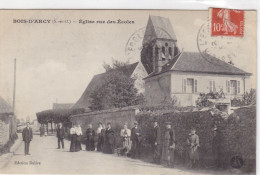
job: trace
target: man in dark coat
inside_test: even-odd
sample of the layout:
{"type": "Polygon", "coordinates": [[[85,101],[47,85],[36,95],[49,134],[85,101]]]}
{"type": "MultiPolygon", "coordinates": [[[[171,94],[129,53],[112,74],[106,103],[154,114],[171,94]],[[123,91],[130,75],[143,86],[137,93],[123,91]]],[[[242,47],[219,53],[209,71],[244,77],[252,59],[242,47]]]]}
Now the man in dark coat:
{"type": "Polygon", "coordinates": [[[61,123],[59,123],[57,128],[57,132],[58,144],[58,148],[56,149],[60,149],[60,141],[62,144],[62,149],[64,149],[64,143],[65,133],[65,129],[61,123]]]}
{"type": "Polygon", "coordinates": [[[166,122],[166,129],[163,136],[162,153],[162,159],[163,163],[167,163],[167,166],[174,167],[174,159],[175,143],[175,133],[173,129],[171,127],[171,122],[166,122]]]}
{"type": "Polygon", "coordinates": [[[31,140],[32,142],[33,136],[32,130],[29,126],[29,122],[27,122],[26,126],[23,130],[22,134],[23,140],[25,144],[25,155],[30,155],[29,152],[29,147],[31,140]]]}
{"type": "Polygon", "coordinates": [[[86,131],[86,138],[87,136],[86,145],[86,150],[89,151],[94,151],[95,149],[95,145],[94,141],[95,133],[94,129],[92,128],[92,124],[89,124],[89,127],[86,131]]]}
{"type": "Polygon", "coordinates": [[[132,151],[132,158],[135,158],[140,157],[140,151],[142,135],[141,136],[142,131],[141,130],[138,126],[138,122],[136,120],[134,123],[134,126],[131,131],[132,148],[131,153],[132,151]]]}
{"type": "Polygon", "coordinates": [[[160,151],[161,153],[160,147],[161,143],[160,132],[160,127],[158,125],[158,121],[156,120],[153,121],[152,137],[152,142],[153,158],[153,163],[160,164],[160,158],[161,154],[160,151]]]}
{"type": "Polygon", "coordinates": [[[115,133],[114,131],[111,127],[111,123],[107,123],[107,129],[105,131],[105,138],[104,138],[105,140],[103,152],[108,154],[112,154],[114,153],[115,139],[115,135],[114,137],[115,133]]]}

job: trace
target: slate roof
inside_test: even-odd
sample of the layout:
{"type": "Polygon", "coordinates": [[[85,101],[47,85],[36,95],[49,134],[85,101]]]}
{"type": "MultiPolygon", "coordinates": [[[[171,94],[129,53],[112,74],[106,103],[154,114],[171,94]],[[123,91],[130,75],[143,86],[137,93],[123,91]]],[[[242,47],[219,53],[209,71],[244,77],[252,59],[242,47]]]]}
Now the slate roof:
{"type": "Polygon", "coordinates": [[[1,96],[0,98],[0,114],[12,114],[13,112],[12,108],[1,96]]]}
{"type": "MultiPolygon", "coordinates": [[[[90,82],[80,98],[79,99],[73,106],[72,108],[87,108],[89,107],[91,103],[91,99],[90,96],[93,91],[98,88],[102,86],[105,82],[106,76],[108,72],[104,72],[106,73],[103,73],[95,75],[94,76],[90,82]]],[[[138,64],[138,62],[131,64],[121,67],[116,70],[118,70],[124,73],[126,76],[131,77],[131,76],[133,73],[138,64]]]]}
{"type": "Polygon", "coordinates": [[[232,65],[212,56],[208,55],[204,57],[198,52],[181,52],[181,53],[171,60],[167,64],[163,66],[161,72],[157,73],[151,73],[147,78],[158,75],[159,74],[170,71],[190,72],[201,73],[217,74],[234,75],[241,75],[250,76],[251,74],[232,65]]]}
{"type": "Polygon", "coordinates": [[[152,40],[157,38],[161,38],[168,39],[177,40],[176,36],[173,30],[170,20],[167,18],[162,17],[158,16],[154,16],[150,15],[148,21],[146,28],[145,35],[144,34],[143,44],[148,43],[152,40]]]}

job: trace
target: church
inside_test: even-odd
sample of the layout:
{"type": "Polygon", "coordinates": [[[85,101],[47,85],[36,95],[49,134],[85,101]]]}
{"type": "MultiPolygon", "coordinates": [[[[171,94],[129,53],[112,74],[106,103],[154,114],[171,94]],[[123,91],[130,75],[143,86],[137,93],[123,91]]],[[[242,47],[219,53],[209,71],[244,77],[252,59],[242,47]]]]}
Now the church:
{"type": "Polygon", "coordinates": [[[250,77],[251,74],[221,60],[209,55],[205,58],[198,52],[188,52],[180,51],[177,45],[177,39],[175,35],[171,24],[168,18],[166,18],[155,16],[149,16],[143,41],[143,49],[141,53],[141,61],[149,75],[144,78],[145,84],[145,97],[148,105],[153,105],[158,104],[167,99],[176,99],[179,106],[195,106],[200,93],[218,92],[222,91],[229,100],[235,97],[241,97],[246,91],[246,83],[250,77]]]}
{"type": "MultiPolygon", "coordinates": [[[[171,23],[168,18],[150,15],[148,20],[142,44],[142,49],[140,55],[141,59],[138,62],[130,64],[121,68],[126,76],[136,79],[135,86],[138,90],[138,92],[144,94],[148,105],[153,105],[160,104],[162,101],[175,98],[180,106],[195,106],[195,103],[200,93],[218,92],[223,91],[228,98],[241,97],[246,92],[245,85],[251,74],[244,71],[230,64],[211,56],[207,58],[202,57],[199,52],[184,52],[179,49],[177,43],[177,39],[173,30],[171,23]]],[[[74,104],[72,108],[84,108],[88,109],[91,103],[90,94],[96,89],[103,85],[105,81],[106,72],[101,74],[95,75],[78,101],[74,104]]]]}

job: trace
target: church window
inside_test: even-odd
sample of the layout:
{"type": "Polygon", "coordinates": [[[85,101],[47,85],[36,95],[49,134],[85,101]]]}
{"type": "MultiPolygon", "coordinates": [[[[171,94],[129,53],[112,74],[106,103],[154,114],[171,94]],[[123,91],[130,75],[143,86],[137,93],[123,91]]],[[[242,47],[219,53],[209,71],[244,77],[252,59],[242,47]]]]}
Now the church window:
{"type": "Polygon", "coordinates": [[[169,47],[169,55],[172,56],[172,49],[173,48],[169,47]]]}
{"type": "Polygon", "coordinates": [[[166,59],[165,54],[165,47],[162,47],[162,60],[165,61],[166,60],[165,57],[166,59]]]}

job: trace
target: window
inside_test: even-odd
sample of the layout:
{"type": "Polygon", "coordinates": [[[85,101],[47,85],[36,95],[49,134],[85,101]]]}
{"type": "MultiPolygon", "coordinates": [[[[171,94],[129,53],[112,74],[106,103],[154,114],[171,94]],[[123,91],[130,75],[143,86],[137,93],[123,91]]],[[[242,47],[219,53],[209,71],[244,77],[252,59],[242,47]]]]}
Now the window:
{"type": "Polygon", "coordinates": [[[239,95],[240,91],[240,81],[237,81],[237,92],[239,95]]]}
{"type": "Polygon", "coordinates": [[[215,81],[214,80],[210,80],[210,92],[216,92],[215,81]]]}
{"type": "Polygon", "coordinates": [[[162,60],[165,61],[166,60],[165,57],[165,47],[162,47],[162,60]]]}
{"type": "Polygon", "coordinates": [[[186,92],[186,79],[183,79],[183,92],[186,92]]]}
{"type": "Polygon", "coordinates": [[[195,79],[190,78],[186,79],[183,79],[183,92],[188,93],[192,93],[197,92],[197,80],[195,79]]]}
{"type": "Polygon", "coordinates": [[[227,80],[226,83],[226,92],[229,93],[230,93],[230,81],[227,80]]]}
{"type": "Polygon", "coordinates": [[[172,56],[172,49],[173,48],[169,47],[169,55],[172,56]]]}
{"type": "Polygon", "coordinates": [[[232,95],[236,95],[240,93],[241,92],[240,85],[240,81],[235,80],[231,80],[226,82],[227,88],[227,93],[231,94],[232,95]]]}

